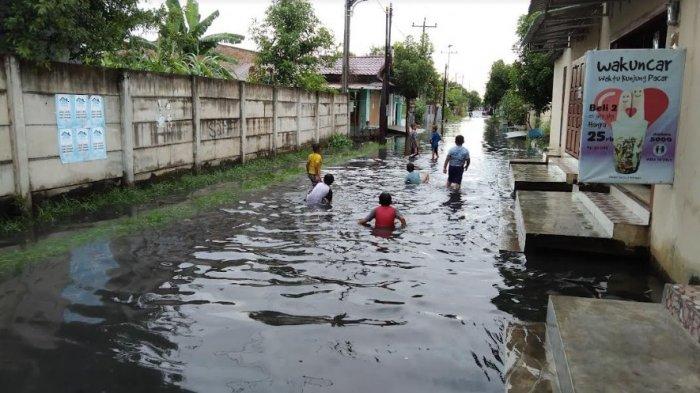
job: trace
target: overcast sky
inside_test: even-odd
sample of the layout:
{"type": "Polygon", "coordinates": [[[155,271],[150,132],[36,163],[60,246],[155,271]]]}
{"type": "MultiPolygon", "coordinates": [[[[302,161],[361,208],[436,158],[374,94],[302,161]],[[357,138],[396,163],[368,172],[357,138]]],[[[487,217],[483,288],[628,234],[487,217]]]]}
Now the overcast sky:
{"type": "MultiPolygon", "coordinates": [[[[448,44],[454,45],[450,65],[450,78],[483,94],[491,63],[500,58],[510,63],[514,58],[512,46],[516,40],[514,33],[518,16],[527,12],[529,0],[393,0],[394,15],[392,42],[403,40],[407,34],[419,37],[421,29],[411,27],[413,23],[422,25],[423,17],[427,18],[427,24],[438,24],[436,29],[427,29],[435,46],[434,60],[437,68],[443,72],[447,57],[446,53],[448,44]]],[[[202,17],[218,9],[221,15],[210,28],[209,32],[232,32],[246,35],[246,39],[240,46],[249,49],[256,49],[249,32],[253,18],[262,20],[271,0],[199,0],[202,17]]],[[[383,45],[385,16],[383,9],[389,4],[389,0],[366,0],[355,5],[351,28],[351,51],[356,54],[366,54],[372,45],[383,45]]],[[[318,17],[334,34],[338,43],[342,43],[343,35],[344,0],[312,0],[318,17]]],[[[163,0],[144,0],[151,8],[161,5],[163,0]]]]}

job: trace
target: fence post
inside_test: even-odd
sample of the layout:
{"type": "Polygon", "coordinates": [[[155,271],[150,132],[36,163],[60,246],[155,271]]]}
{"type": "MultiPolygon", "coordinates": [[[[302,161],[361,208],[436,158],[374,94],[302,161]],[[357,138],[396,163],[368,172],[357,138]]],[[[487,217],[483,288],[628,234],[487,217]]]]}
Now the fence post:
{"type": "Polygon", "coordinates": [[[336,132],[336,125],[335,104],[335,95],[336,94],[332,93],[331,94],[330,111],[329,109],[331,120],[331,133],[329,134],[334,135],[336,132]]]}
{"type": "Polygon", "coordinates": [[[319,143],[320,139],[320,93],[316,91],[315,98],[315,120],[314,139],[315,143],[319,143]]]}
{"type": "Polygon", "coordinates": [[[345,94],[346,100],[345,110],[346,126],[346,134],[347,136],[351,136],[351,118],[350,116],[352,112],[351,110],[352,102],[350,99],[350,93],[345,94]]]}
{"type": "Polygon", "coordinates": [[[297,88],[296,101],[296,111],[297,109],[296,118],[296,139],[295,143],[298,150],[301,145],[301,111],[302,107],[301,102],[301,89],[297,88]]]}
{"type": "Polygon", "coordinates": [[[5,58],[5,70],[7,82],[7,97],[10,120],[10,125],[9,130],[10,134],[14,179],[15,194],[23,201],[22,209],[30,213],[32,204],[30,185],[25,119],[24,112],[20,67],[15,57],[9,56],[5,58]]]}
{"type": "Polygon", "coordinates": [[[128,72],[122,72],[120,91],[120,109],[121,131],[122,152],[123,172],[123,183],[127,186],[133,185],[134,181],[134,156],[133,152],[134,148],[133,108],[133,103],[130,88],[130,76],[128,72]]]}
{"type": "Polygon", "coordinates": [[[191,78],[192,111],[193,133],[193,168],[195,172],[199,171],[201,165],[199,151],[201,143],[201,103],[199,95],[199,82],[197,76],[193,75],[191,78]]]}
{"type": "Polygon", "coordinates": [[[240,157],[241,163],[246,163],[247,139],[247,131],[246,108],[246,83],[243,81],[239,81],[239,91],[240,97],[239,101],[240,113],[239,119],[240,127],[240,157]]]}
{"type": "Polygon", "coordinates": [[[276,155],[278,147],[277,148],[278,140],[278,110],[277,106],[278,100],[278,90],[277,86],[273,86],[272,112],[273,114],[272,126],[271,145],[271,149],[272,153],[276,155]]]}

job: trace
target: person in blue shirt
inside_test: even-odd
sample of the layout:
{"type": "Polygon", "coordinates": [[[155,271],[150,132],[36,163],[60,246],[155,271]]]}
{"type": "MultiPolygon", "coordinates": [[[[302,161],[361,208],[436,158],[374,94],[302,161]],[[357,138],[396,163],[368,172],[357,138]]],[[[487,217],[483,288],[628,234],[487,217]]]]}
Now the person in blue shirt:
{"type": "Polygon", "coordinates": [[[408,163],[406,167],[407,172],[408,172],[405,178],[405,183],[408,184],[420,184],[421,182],[421,177],[419,172],[415,171],[415,167],[413,163],[408,163]]]}
{"type": "Polygon", "coordinates": [[[464,171],[466,171],[470,164],[470,155],[468,150],[463,146],[464,142],[464,137],[461,135],[457,135],[455,139],[456,146],[452,147],[448,152],[443,168],[443,172],[448,174],[447,186],[448,188],[455,184],[456,190],[460,188],[464,171]],[[449,172],[448,169],[448,164],[449,166],[449,172]]]}
{"type": "Polygon", "coordinates": [[[432,155],[432,160],[436,161],[437,160],[439,156],[438,151],[439,142],[441,141],[441,137],[439,133],[438,134],[438,129],[437,125],[433,125],[432,130],[430,142],[431,143],[432,155]]]}

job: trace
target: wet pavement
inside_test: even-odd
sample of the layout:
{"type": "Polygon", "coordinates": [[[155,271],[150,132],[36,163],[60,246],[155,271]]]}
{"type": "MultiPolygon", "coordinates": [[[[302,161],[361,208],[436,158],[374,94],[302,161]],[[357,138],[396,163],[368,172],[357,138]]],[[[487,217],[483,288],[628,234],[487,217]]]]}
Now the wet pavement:
{"type": "Polygon", "coordinates": [[[624,261],[566,255],[531,256],[501,251],[504,237],[512,237],[513,201],[509,187],[508,157],[524,156],[522,149],[507,142],[482,119],[470,119],[451,127],[440,160],[458,132],[465,136],[473,161],[460,193],[446,190],[440,163],[431,163],[427,146],[414,164],[430,174],[430,184],[406,186],[402,144],[395,144],[377,157],[354,160],[343,166],[325,169],[336,176],[332,209],[308,209],[302,202],[309,185],[305,178],[250,195],[225,207],[174,224],[167,229],[88,244],[61,258],[51,259],[0,285],[0,389],[4,392],[430,392],[503,392],[505,376],[505,329],[508,324],[545,321],[547,294],[650,301],[659,282],[642,261],[624,261]],[[373,207],[381,190],[392,192],[397,207],[406,215],[408,226],[391,234],[374,232],[355,223],[373,207]]]}

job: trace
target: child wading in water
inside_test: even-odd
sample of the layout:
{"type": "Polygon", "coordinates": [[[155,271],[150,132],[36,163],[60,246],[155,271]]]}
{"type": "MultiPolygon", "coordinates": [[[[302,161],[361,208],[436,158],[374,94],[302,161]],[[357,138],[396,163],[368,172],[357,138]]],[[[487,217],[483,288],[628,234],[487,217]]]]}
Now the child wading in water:
{"type": "Polygon", "coordinates": [[[415,165],[412,163],[408,163],[406,167],[407,172],[408,172],[405,178],[405,184],[414,184],[427,183],[429,179],[429,175],[426,173],[422,173],[415,171],[415,165]]]}
{"type": "Polygon", "coordinates": [[[452,147],[448,152],[444,165],[443,170],[444,173],[448,174],[447,187],[451,188],[459,189],[461,186],[463,174],[468,168],[470,164],[470,155],[468,150],[463,146],[464,142],[464,137],[461,135],[457,135],[455,139],[456,146],[452,147]],[[449,172],[448,169],[448,164],[449,166],[449,172]]]}
{"type": "Polygon", "coordinates": [[[359,224],[363,225],[367,225],[371,220],[375,220],[375,228],[380,229],[395,229],[395,220],[399,220],[402,228],[406,226],[406,220],[397,209],[391,206],[392,202],[392,196],[387,192],[382,192],[379,197],[380,206],[374,208],[365,218],[358,221],[359,224]]]}
{"type": "Polygon", "coordinates": [[[441,141],[441,137],[439,133],[438,134],[438,129],[437,125],[433,125],[432,130],[430,142],[431,144],[432,156],[432,160],[437,160],[439,156],[438,152],[439,142],[441,141]]]}
{"type": "Polygon", "coordinates": [[[312,184],[312,188],[316,186],[321,180],[321,173],[322,157],[320,153],[320,148],[319,144],[315,143],[311,146],[313,151],[308,157],[308,160],[306,166],[307,173],[310,180],[312,184]]]}
{"type": "Polygon", "coordinates": [[[334,181],[334,176],[331,174],[326,174],[323,181],[316,184],[306,197],[306,201],[308,205],[331,205],[333,197],[331,186],[334,181]]]}

